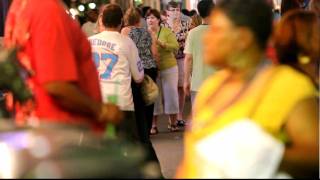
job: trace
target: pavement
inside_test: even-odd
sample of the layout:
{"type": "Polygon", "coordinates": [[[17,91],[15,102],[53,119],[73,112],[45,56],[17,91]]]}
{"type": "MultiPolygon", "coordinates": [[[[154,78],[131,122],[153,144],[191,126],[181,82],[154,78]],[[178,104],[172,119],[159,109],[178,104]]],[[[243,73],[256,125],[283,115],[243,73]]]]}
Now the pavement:
{"type": "MultiPolygon", "coordinates": [[[[181,161],[183,156],[183,144],[184,128],[180,129],[180,131],[176,132],[171,132],[167,129],[168,121],[168,116],[167,116],[162,115],[158,120],[158,127],[159,133],[156,135],[151,135],[151,139],[152,143],[157,155],[160,162],[161,169],[164,177],[170,179],[174,178],[177,168],[181,161]]],[[[189,116],[191,107],[190,104],[191,104],[189,98],[187,98],[184,110],[184,116],[185,120],[189,116]]]]}

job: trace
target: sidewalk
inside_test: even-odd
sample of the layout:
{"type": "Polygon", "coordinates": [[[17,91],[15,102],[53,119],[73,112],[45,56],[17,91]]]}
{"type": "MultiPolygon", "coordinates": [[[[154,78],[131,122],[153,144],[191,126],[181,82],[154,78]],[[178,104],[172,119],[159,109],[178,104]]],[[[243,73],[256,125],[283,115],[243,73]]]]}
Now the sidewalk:
{"type": "MultiPolygon", "coordinates": [[[[177,168],[182,159],[183,155],[183,139],[184,131],[183,127],[179,132],[170,132],[167,128],[168,121],[168,117],[166,116],[160,116],[159,120],[158,121],[158,125],[159,133],[156,135],[152,135],[151,138],[154,148],[157,154],[164,177],[170,179],[174,177],[177,168]]],[[[186,98],[186,102],[184,110],[184,115],[185,119],[189,115],[190,111],[190,100],[186,98]]]]}

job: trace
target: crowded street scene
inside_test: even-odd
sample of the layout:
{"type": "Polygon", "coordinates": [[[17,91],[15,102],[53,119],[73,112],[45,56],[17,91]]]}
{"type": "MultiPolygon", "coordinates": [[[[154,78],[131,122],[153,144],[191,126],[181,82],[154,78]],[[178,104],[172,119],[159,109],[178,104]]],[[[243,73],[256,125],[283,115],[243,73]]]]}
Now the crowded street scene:
{"type": "Polygon", "coordinates": [[[0,179],[72,178],[189,179],[263,179],[319,178],[319,120],[320,0],[0,0],[0,179]]]}

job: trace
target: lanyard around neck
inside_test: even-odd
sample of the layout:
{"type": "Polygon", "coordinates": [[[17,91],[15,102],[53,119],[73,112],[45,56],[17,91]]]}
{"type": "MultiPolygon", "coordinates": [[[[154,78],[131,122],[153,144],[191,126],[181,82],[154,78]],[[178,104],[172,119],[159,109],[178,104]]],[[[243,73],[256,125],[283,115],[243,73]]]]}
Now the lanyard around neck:
{"type": "Polygon", "coordinates": [[[160,27],[160,31],[159,29],[157,36],[157,38],[158,40],[162,29],[161,25],[160,27]]]}

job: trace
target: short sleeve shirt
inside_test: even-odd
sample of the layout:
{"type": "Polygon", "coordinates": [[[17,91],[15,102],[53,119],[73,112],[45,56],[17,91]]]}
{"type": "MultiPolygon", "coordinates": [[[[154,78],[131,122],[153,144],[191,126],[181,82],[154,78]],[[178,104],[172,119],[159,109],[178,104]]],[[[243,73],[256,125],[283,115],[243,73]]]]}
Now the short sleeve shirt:
{"type": "Polygon", "coordinates": [[[97,70],[99,74],[102,94],[104,102],[112,102],[115,98],[111,97],[117,96],[115,103],[119,106],[121,110],[128,111],[134,111],[134,107],[132,95],[131,82],[132,77],[136,81],[141,81],[144,76],[144,71],[142,61],[140,60],[137,48],[133,41],[128,37],[120,34],[119,32],[109,31],[105,31],[100,33],[89,38],[92,48],[93,57],[96,65],[97,70]]]}
{"type": "Polygon", "coordinates": [[[45,90],[44,85],[51,82],[69,82],[73,83],[86,95],[97,102],[101,102],[101,96],[98,78],[92,58],[90,45],[84,33],[82,32],[79,24],[69,16],[60,1],[56,0],[47,0],[43,1],[33,0],[14,0],[9,11],[6,23],[5,40],[6,45],[18,44],[22,47],[19,53],[19,60],[26,64],[28,69],[34,73],[28,80],[35,96],[36,106],[36,115],[40,118],[56,121],[73,122],[77,122],[81,120],[86,120],[91,124],[95,124],[93,120],[80,112],[71,112],[59,106],[55,99],[45,90]]]}
{"type": "Polygon", "coordinates": [[[200,25],[189,32],[186,42],[186,45],[184,51],[185,54],[191,54],[193,59],[192,67],[191,88],[192,91],[198,91],[198,90],[205,79],[211,75],[215,70],[204,63],[203,54],[203,47],[204,45],[202,39],[203,41],[203,36],[207,29],[208,29],[208,25],[200,25]]]}

